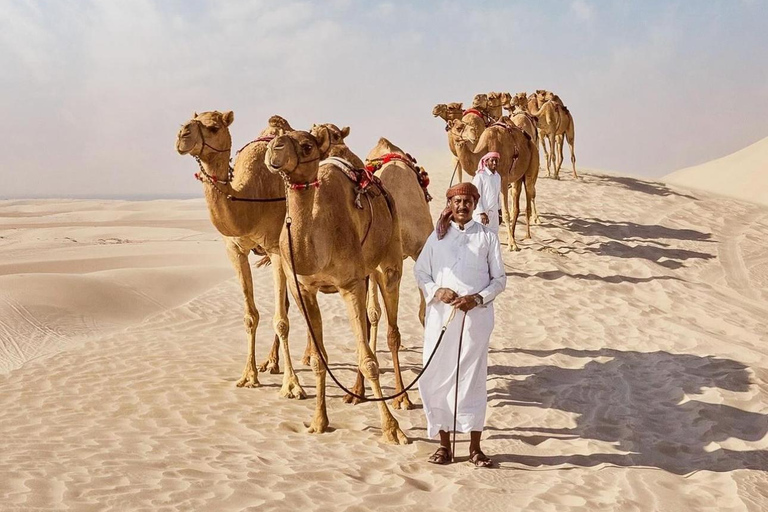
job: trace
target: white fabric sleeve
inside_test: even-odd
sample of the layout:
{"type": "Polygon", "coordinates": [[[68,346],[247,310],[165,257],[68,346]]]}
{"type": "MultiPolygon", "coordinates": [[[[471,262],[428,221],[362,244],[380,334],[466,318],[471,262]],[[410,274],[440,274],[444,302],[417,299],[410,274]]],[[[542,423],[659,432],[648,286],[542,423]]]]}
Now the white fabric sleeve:
{"type": "Polygon", "coordinates": [[[425,301],[428,305],[432,300],[436,292],[441,287],[434,281],[432,263],[433,244],[436,239],[434,231],[425,244],[418,258],[414,267],[414,273],[417,284],[424,294],[425,301]]]}
{"type": "Polygon", "coordinates": [[[490,245],[488,253],[488,264],[491,281],[488,286],[479,293],[483,300],[483,304],[490,303],[500,293],[506,288],[506,275],[499,240],[497,235],[493,233],[488,233],[490,240],[490,245]]]}
{"type": "Polygon", "coordinates": [[[487,207],[485,204],[483,190],[483,183],[484,181],[482,173],[477,172],[473,178],[472,183],[478,189],[479,195],[479,199],[475,208],[474,213],[481,214],[486,213],[487,207]]]}

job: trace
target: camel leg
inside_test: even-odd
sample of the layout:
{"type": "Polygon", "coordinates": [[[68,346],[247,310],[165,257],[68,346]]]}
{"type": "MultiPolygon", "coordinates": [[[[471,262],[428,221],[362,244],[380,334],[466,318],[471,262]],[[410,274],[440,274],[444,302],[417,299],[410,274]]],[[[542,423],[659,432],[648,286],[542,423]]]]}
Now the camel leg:
{"type": "Polygon", "coordinates": [[[273,326],[275,334],[272,346],[266,360],[258,366],[259,373],[269,371],[270,374],[279,374],[279,354],[282,338],[287,344],[288,332],[288,319],[287,315],[288,303],[287,290],[285,286],[285,278],[279,266],[279,258],[272,255],[268,255],[273,269],[273,279],[275,295],[274,301],[275,307],[275,316],[273,319],[273,326]],[[282,292],[281,291],[280,279],[283,279],[282,292]]]}
{"type": "MultiPolygon", "coordinates": [[[[401,392],[404,387],[399,358],[399,352],[401,345],[401,337],[397,323],[399,307],[399,290],[402,273],[402,262],[398,268],[390,268],[385,271],[377,270],[381,284],[381,291],[384,301],[388,324],[388,333],[387,337],[388,345],[392,358],[395,377],[395,393],[401,392]]],[[[412,409],[413,405],[408,397],[407,392],[393,400],[393,407],[396,409],[412,409]]]]}
{"type": "MultiPolygon", "coordinates": [[[[379,380],[379,367],[368,343],[367,339],[365,298],[366,294],[364,280],[359,280],[339,289],[341,295],[346,304],[349,318],[357,338],[358,356],[358,365],[365,378],[370,381],[374,396],[379,399],[383,396],[379,380]]],[[[399,427],[398,423],[384,401],[379,401],[378,404],[380,413],[382,430],[382,441],[391,444],[408,444],[408,439],[399,427]]]]}
{"type": "Polygon", "coordinates": [[[273,323],[274,329],[278,336],[282,350],[285,367],[280,396],[287,398],[301,399],[306,398],[306,394],[299,381],[293,368],[288,339],[289,330],[288,311],[289,304],[286,278],[281,263],[281,257],[277,254],[271,254],[270,259],[272,263],[273,274],[275,285],[275,300],[276,308],[273,323]]]}
{"type": "Polygon", "coordinates": [[[556,159],[555,166],[555,173],[556,179],[559,179],[559,175],[563,160],[563,155],[564,135],[560,134],[555,136],[556,153],[555,158],[556,159]]]}
{"type": "Polygon", "coordinates": [[[542,149],[545,156],[547,168],[547,176],[551,178],[550,163],[550,154],[547,148],[546,143],[548,139],[548,135],[545,134],[540,131],[539,134],[539,138],[542,149]]]}
{"type": "Polygon", "coordinates": [[[518,180],[513,185],[513,211],[511,221],[508,230],[509,248],[513,251],[519,251],[520,249],[516,243],[515,238],[515,233],[517,221],[520,211],[519,201],[522,189],[522,180],[518,180]]]}
{"type": "Polygon", "coordinates": [[[530,188],[531,203],[533,215],[533,224],[541,224],[541,220],[539,216],[536,201],[536,184],[538,179],[539,167],[539,156],[537,152],[533,152],[532,156],[532,160],[529,167],[529,171],[525,174],[526,184],[526,194],[528,195],[528,191],[530,188]]]}
{"type": "Polygon", "coordinates": [[[313,349],[313,343],[310,335],[308,333],[307,337],[307,341],[304,353],[301,361],[304,366],[311,366],[311,357],[313,349]]]}
{"type": "Polygon", "coordinates": [[[526,208],[526,235],[523,239],[532,239],[531,230],[531,224],[533,205],[533,200],[535,197],[535,189],[532,182],[527,175],[518,181],[523,182],[525,186],[526,208]]]}
{"type": "Polygon", "coordinates": [[[259,314],[254,301],[251,269],[248,260],[249,249],[241,248],[233,238],[225,238],[227,254],[236,272],[243,293],[245,310],[244,321],[248,339],[248,353],[245,366],[241,377],[237,383],[237,387],[256,387],[260,386],[258,379],[258,371],[255,360],[255,336],[259,320],[259,314]]]}
{"type": "Polygon", "coordinates": [[[272,346],[266,360],[258,366],[259,373],[268,371],[272,374],[276,374],[280,373],[279,364],[280,338],[277,332],[274,337],[272,346]]]}
{"type": "Polygon", "coordinates": [[[317,301],[317,290],[310,291],[303,289],[297,290],[292,282],[290,288],[296,302],[301,310],[299,294],[303,297],[309,322],[314,333],[317,346],[312,341],[312,351],[311,364],[316,380],[316,402],[314,415],[308,429],[308,433],[322,433],[327,430],[329,423],[326,406],[326,370],[318,354],[318,348],[327,362],[327,353],[324,347],[322,328],[322,320],[319,305],[317,301]]]}
{"type": "MultiPolygon", "coordinates": [[[[377,347],[378,326],[381,316],[381,309],[378,296],[378,284],[374,274],[368,277],[367,300],[366,304],[369,333],[369,344],[374,357],[376,357],[377,347]]],[[[365,381],[362,372],[358,370],[356,380],[352,390],[355,395],[361,396],[365,396],[365,381]]],[[[350,394],[346,394],[342,400],[346,403],[350,403],[356,405],[364,401],[350,394]]]]}
{"type": "Polygon", "coordinates": [[[502,180],[502,184],[501,188],[502,192],[502,217],[507,229],[508,237],[507,237],[509,249],[511,251],[515,251],[519,250],[513,237],[513,232],[511,228],[513,224],[513,220],[510,215],[509,210],[509,184],[502,180]]]}
{"type": "Polygon", "coordinates": [[[573,171],[573,176],[575,180],[579,178],[576,171],[576,166],[575,164],[576,160],[574,148],[575,144],[575,134],[573,129],[573,125],[571,122],[571,126],[568,132],[566,132],[566,138],[569,146],[573,171]]]}

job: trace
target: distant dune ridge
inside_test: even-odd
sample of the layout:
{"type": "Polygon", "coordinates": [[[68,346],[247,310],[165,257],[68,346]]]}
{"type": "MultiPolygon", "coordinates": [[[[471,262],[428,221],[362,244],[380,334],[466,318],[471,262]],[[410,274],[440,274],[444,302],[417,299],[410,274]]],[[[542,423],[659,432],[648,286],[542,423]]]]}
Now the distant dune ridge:
{"type": "Polygon", "coordinates": [[[703,164],[678,170],[663,177],[662,181],[673,184],[701,190],[761,204],[768,205],[768,136],[759,141],[745,148],[727,156],[707,162],[703,164]]]}

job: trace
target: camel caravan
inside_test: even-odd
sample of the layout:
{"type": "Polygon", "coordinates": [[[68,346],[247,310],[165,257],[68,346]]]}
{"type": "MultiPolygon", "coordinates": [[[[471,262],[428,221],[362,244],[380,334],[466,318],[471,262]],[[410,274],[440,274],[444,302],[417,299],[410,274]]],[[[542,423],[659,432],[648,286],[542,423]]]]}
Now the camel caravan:
{"type": "MultiPolygon", "coordinates": [[[[259,387],[259,373],[280,374],[280,356],[284,362],[280,396],[293,400],[307,397],[294,369],[289,347],[289,292],[308,325],[308,338],[302,361],[314,370],[316,393],[315,411],[308,432],[325,433],[329,425],[326,404],[326,375],[347,392],[344,402],[375,401],[379,409],[383,442],[402,445],[409,441],[387,405],[388,400],[395,409],[413,409],[401,372],[399,357],[401,338],[398,326],[399,294],[404,258],[417,259],[435,227],[430,211],[429,176],[411,155],[383,137],[362,161],[344,142],[351,129],[328,123],[313,125],[309,131],[294,130],[286,119],[273,115],[257,137],[232,154],[233,111],[195,113],[178,132],[175,150],[196,160],[211,221],[221,235],[242,289],[247,347],[245,364],[237,387],[259,387]],[[357,347],[357,380],[350,390],[344,387],[330,371],[324,344],[321,313],[317,293],[338,293],[345,304],[357,347]],[[249,256],[253,253],[260,257],[255,267],[270,267],[274,284],[273,343],[266,359],[257,365],[255,340],[260,317],[256,304],[249,256]],[[379,380],[380,370],[376,354],[379,323],[382,317],[379,296],[384,305],[387,325],[387,344],[394,362],[395,394],[385,398],[379,380]],[[374,398],[365,397],[367,379],[374,398]]],[[[514,238],[520,192],[526,188],[527,238],[531,222],[538,222],[535,186],[539,171],[538,140],[547,152],[547,164],[565,135],[573,152],[573,119],[555,94],[539,90],[533,97],[495,93],[477,95],[470,109],[463,111],[461,103],[437,105],[432,114],[445,119],[449,143],[461,179],[463,170],[472,176],[483,156],[491,151],[500,154],[498,166],[503,191],[513,188],[513,215],[509,216],[507,192],[502,194],[510,250],[519,250],[514,238]],[[511,116],[502,116],[502,107],[510,111],[511,116]],[[549,153],[544,145],[544,137],[550,141],[549,153]]],[[[425,299],[420,289],[419,321],[424,325],[425,299]]],[[[559,165],[555,165],[554,178],[558,177],[559,165]]]]}

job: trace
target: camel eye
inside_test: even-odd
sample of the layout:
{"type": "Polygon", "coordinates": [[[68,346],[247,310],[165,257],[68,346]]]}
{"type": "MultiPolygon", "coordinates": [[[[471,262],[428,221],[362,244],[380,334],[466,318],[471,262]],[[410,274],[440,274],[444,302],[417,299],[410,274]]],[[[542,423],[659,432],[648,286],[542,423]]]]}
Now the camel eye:
{"type": "Polygon", "coordinates": [[[219,127],[214,125],[209,127],[209,130],[214,133],[218,132],[219,128],[219,127]]]}
{"type": "Polygon", "coordinates": [[[312,145],[309,143],[304,143],[302,144],[301,145],[302,149],[304,152],[305,153],[309,153],[312,149],[312,145]]]}

